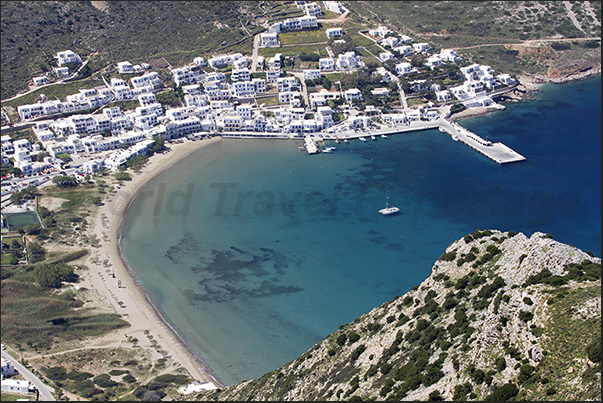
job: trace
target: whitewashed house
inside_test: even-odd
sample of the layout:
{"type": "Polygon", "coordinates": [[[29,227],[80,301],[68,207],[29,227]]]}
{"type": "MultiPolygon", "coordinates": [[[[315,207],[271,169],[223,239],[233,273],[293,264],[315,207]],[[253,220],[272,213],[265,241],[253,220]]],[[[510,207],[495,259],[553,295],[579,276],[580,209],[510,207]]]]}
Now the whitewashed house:
{"type": "Polygon", "coordinates": [[[321,73],[320,69],[306,69],[303,71],[304,77],[304,81],[307,80],[314,80],[320,77],[321,77],[321,73]]]}
{"type": "Polygon", "coordinates": [[[134,73],[134,69],[132,64],[127,61],[117,62],[117,69],[120,74],[125,74],[134,73]]]}
{"type": "Polygon", "coordinates": [[[313,2],[314,3],[310,3],[304,4],[304,9],[307,16],[318,16],[322,14],[322,12],[321,8],[318,4],[313,2]]]}
{"type": "Polygon", "coordinates": [[[379,26],[378,28],[369,30],[369,35],[374,36],[378,36],[382,38],[384,38],[389,34],[393,32],[388,28],[384,26],[379,26]]]}
{"type": "Polygon", "coordinates": [[[453,98],[448,90],[443,90],[441,91],[437,91],[435,92],[436,98],[438,102],[447,102],[451,100],[453,98]]]}
{"type": "Polygon", "coordinates": [[[44,76],[34,77],[32,78],[34,85],[38,86],[43,85],[49,83],[48,78],[45,74],[44,76]]]}
{"type": "Polygon", "coordinates": [[[193,59],[193,63],[198,66],[205,66],[206,64],[205,59],[202,57],[197,57],[193,59]]]}
{"type": "Polygon", "coordinates": [[[336,28],[330,28],[326,29],[325,33],[328,39],[329,38],[340,36],[343,36],[344,33],[342,28],[336,28]]]}
{"type": "Polygon", "coordinates": [[[269,59],[268,64],[270,70],[280,70],[281,66],[282,54],[277,52],[274,56],[269,59]]]}
{"type": "Polygon", "coordinates": [[[419,52],[424,53],[429,52],[431,48],[429,44],[427,43],[416,43],[412,45],[412,46],[415,52],[419,52]]]}
{"type": "Polygon", "coordinates": [[[505,73],[506,74],[500,74],[497,76],[497,80],[504,85],[512,85],[515,83],[515,79],[513,79],[510,75],[505,73]]]}
{"type": "Polygon", "coordinates": [[[131,90],[129,86],[125,82],[125,81],[119,78],[113,77],[110,82],[110,87],[115,97],[115,100],[119,101],[132,99],[133,95],[131,90]]]}
{"type": "Polygon", "coordinates": [[[233,82],[231,87],[233,96],[239,98],[250,97],[254,96],[256,92],[255,90],[255,86],[254,82],[250,81],[236,81],[238,82],[233,82]]]}
{"type": "Polygon", "coordinates": [[[344,96],[347,101],[360,100],[364,99],[363,98],[361,91],[357,88],[352,88],[345,91],[344,92],[344,96]]]}
{"type": "Polygon", "coordinates": [[[395,56],[390,52],[389,51],[385,52],[381,52],[379,55],[379,59],[383,62],[387,61],[388,60],[395,60],[395,56]]]}
{"type": "Polygon", "coordinates": [[[298,83],[295,77],[279,77],[277,80],[277,88],[278,92],[297,90],[298,88],[298,83]]]}
{"type": "Polygon", "coordinates": [[[54,69],[55,73],[59,78],[61,77],[65,77],[69,76],[69,68],[67,67],[55,67],[54,69]]]}
{"type": "Polygon", "coordinates": [[[278,34],[276,33],[261,33],[260,36],[260,47],[279,47],[282,45],[281,44],[278,38],[278,34]]]}
{"type": "Polygon", "coordinates": [[[335,69],[335,63],[333,58],[327,57],[329,58],[320,58],[319,61],[319,69],[322,71],[331,71],[335,69]]]}
{"type": "Polygon", "coordinates": [[[404,75],[410,73],[412,70],[412,64],[408,62],[404,62],[400,63],[395,66],[396,72],[399,75],[404,75]]]}
{"type": "Polygon", "coordinates": [[[454,49],[445,49],[440,52],[440,57],[443,61],[447,61],[453,63],[459,62],[460,58],[454,49]]]}
{"type": "Polygon", "coordinates": [[[356,55],[354,51],[350,51],[342,54],[339,54],[335,64],[338,70],[345,70],[358,69],[364,67],[364,64],[359,56],[356,55]]]}
{"type": "Polygon", "coordinates": [[[324,6],[326,10],[341,14],[345,13],[347,10],[340,2],[334,1],[323,1],[323,6],[324,6]]]}
{"type": "Polygon", "coordinates": [[[439,55],[435,55],[428,57],[425,64],[427,66],[432,70],[436,67],[441,65],[444,63],[443,62],[439,55]]]}
{"type": "Polygon", "coordinates": [[[267,70],[266,73],[266,81],[269,83],[273,83],[277,81],[277,80],[281,75],[281,74],[280,70],[267,70]]]}
{"type": "Polygon", "coordinates": [[[248,69],[244,68],[242,69],[233,69],[231,73],[231,80],[232,82],[241,81],[250,81],[250,73],[248,69]]]}
{"type": "Polygon", "coordinates": [[[59,52],[54,56],[57,60],[57,64],[60,68],[61,67],[67,64],[74,63],[80,63],[81,59],[79,55],[75,54],[74,52],[70,50],[66,50],[66,51],[59,52]]]}
{"type": "Polygon", "coordinates": [[[266,80],[261,78],[254,78],[251,80],[255,88],[255,92],[258,93],[263,93],[267,91],[267,87],[266,80]]]}
{"type": "Polygon", "coordinates": [[[401,56],[405,56],[409,55],[415,51],[411,45],[399,45],[393,48],[392,49],[392,50],[398,52],[401,56]]]}
{"type": "Polygon", "coordinates": [[[382,46],[386,47],[387,46],[393,48],[399,43],[399,39],[398,38],[394,36],[390,36],[390,37],[385,38],[382,40],[381,41],[382,46]]]}

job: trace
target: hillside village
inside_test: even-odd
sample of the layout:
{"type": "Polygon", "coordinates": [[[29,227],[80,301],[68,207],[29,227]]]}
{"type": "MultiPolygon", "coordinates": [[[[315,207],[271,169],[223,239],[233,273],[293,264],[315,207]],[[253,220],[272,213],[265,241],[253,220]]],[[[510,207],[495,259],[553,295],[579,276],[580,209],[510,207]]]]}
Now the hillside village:
{"type": "MultiPolygon", "coordinates": [[[[452,111],[480,106],[500,108],[493,100],[494,90],[512,90],[518,82],[510,76],[484,65],[464,63],[453,49],[436,51],[426,42],[415,43],[411,37],[394,32],[384,25],[359,32],[382,50],[378,55],[362,56],[360,47],[350,50],[350,40],[342,28],[319,23],[318,17],[325,11],[345,16],[348,12],[342,4],[334,1],[315,2],[295,1],[297,8],[304,11],[304,15],[274,23],[266,31],[257,35],[251,56],[239,53],[217,54],[210,58],[197,57],[188,65],[169,68],[169,77],[152,70],[150,63],[133,64],[125,60],[110,66],[102,75],[104,85],[80,90],[63,100],[46,98],[42,93],[36,103],[17,106],[18,121],[9,123],[32,127],[34,136],[13,141],[9,135],[2,135],[2,167],[15,167],[26,177],[58,173],[70,156],[80,156],[79,173],[92,174],[101,169],[117,169],[133,157],[145,154],[158,138],[168,140],[214,136],[251,138],[330,139],[346,139],[378,134],[385,130],[409,128],[415,122],[427,122],[450,116],[452,111]],[[284,69],[292,64],[292,57],[277,53],[267,59],[257,55],[259,48],[281,48],[279,37],[283,33],[304,30],[324,32],[328,57],[310,56],[312,68],[284,69]],[[348,88],[343,79],[332,82],[329,77],[370,72],[369,83],[348,88]],[[162,103],[157,96],[171,92],[179,96],[180,103],[162,103]],[[456,78],[457,85],[446,87],[432,78],[443,76],[456,78]],[[424,101],[409,107],[408,100],[413,97],[424,101]]],[[[54,71],[32,79],[36,87],[77,75],[88,63],[70,49],[56,53],[54,71]]]]}

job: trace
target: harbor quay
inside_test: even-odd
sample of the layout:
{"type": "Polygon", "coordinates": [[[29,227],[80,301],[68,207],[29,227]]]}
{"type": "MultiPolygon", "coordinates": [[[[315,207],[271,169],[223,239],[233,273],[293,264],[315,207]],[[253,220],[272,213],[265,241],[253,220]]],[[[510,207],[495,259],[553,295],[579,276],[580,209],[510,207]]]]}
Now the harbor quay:
{"type": "Polygon", "coordinates": [[[454,138],[491,159],[499,164],[524,161],[525,157],[504,144],[500,142],[493,143],[468,130],[457,123],[441,117],[430,121],[413,121],[409,124],[399,125],[393,125],[377,129],[361,130],[346,130],[335,133],[327,133],[307,134],[303,137],[295,134],[235,132],[221,133],[223,138],[274,138],[300,140],[304,141],[305,150],[310,154],[320,153],[320,149],[317,144],[326,140],[348,140],[398,134],[421,130],[436,129],[449,134],[454,138]]]}

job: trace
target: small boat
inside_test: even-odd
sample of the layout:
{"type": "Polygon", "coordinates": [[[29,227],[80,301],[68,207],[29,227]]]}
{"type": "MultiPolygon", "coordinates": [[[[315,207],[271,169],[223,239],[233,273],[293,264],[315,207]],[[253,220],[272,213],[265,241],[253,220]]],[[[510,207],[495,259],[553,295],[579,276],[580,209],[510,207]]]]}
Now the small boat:
{"type": "Polygon", "coordinates": [[[350,142],[346,139],[344,139],[345,144],[346,143],[348,143],[350,142]]]}
{"type": "Polygon", "coordinates": [[[380,136],[383,138],[387,138],[387,135],[383,134],[380,136]]]}
{"type": "Polygon", "coordinates": [[[459,141],[458,135],[457,137],[454,133],[452,136],[452,139],[455,141],[459,141]]]}
{"type": "Polygon", "coordinates": [[[374,140],[376,140],[376,137],[373,135],[371,135],[371,139],[374,140]]]}
{"type": "Polygon", "coordinates": [[[327,147],[321,150],[321,151],[326,153],[330,153],[337,148],[334,147],[327,147]]]}
{"type": "Polygon", "coordinates": [[[298,147],[298,150],[301,151],[305,151],[306,150],[305,147],[298,147]]]}
{"type": "Polygon", "coordinates": [[[392,215],[397,213],[401,210],[397,207],[393,206],[389,206],[388,188],[386,191],[386,207],[380,210],[379,211],[380,214],[385,215],[392,215]]]}
{"type": "Polygon", "coordinates": [[[444,132],[445,132],[444,128],[441,126],[439,126],[439,131],[444,132]]]}
{"type": "Polygon", "coordinates": [[[335,141],[338,145],[339,143],[339,139],[336,139],[335,141]]]}
{"type": "Polygon", "coordinates": [[[362,137],[359,137],[359,140],[365,142],[367,141],[366,138],[362,137]]]}

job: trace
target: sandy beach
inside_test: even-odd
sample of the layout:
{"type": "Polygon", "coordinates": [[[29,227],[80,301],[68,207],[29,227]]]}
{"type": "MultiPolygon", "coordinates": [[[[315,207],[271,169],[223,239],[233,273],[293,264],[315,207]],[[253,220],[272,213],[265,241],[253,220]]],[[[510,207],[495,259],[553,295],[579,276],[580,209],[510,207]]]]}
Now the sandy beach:
{"type": "Polygon", "coordinates": [[[219,138],[193,141],[185,140],[181,143],[166,145],[170,151],[152,156],[140,172],[134,174],[131,181],[127,181],[106,199],[94,218],[91,229],[100,241],[100,247],[93,249],[86,263],[90,270],[84,273],[81,285],[97,291],[102,302],[108,303],[130,323],[129,327],[111,333],[91,342],[88,346],[107,347],[119,346],[125,338],[131,337],[138,338],[140,347],[150,350],[155,359],[165,357],[169,357],[187,370],[194,379],[202,383],[211,381],[217,386],[224,386],[208,367],[178,336],[160,316],[145,294],[139,287],[135,278],[122,259],[118,240],[123,216],[133,198],[141,188],[153,178],[183,158],[209,145],[223,140],[219,138]],[[156,341],[160,348],[150,342],[149,334],[156,341]]]}

